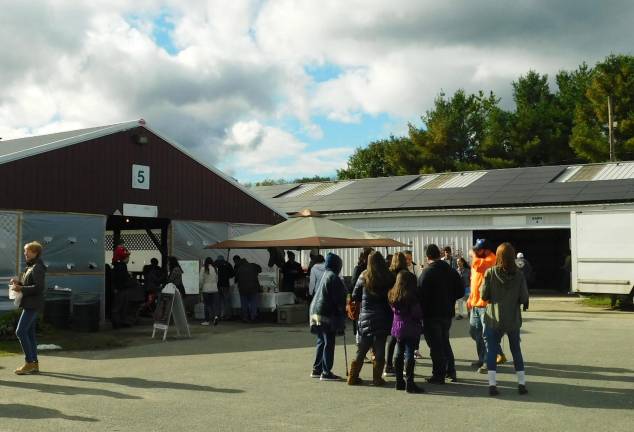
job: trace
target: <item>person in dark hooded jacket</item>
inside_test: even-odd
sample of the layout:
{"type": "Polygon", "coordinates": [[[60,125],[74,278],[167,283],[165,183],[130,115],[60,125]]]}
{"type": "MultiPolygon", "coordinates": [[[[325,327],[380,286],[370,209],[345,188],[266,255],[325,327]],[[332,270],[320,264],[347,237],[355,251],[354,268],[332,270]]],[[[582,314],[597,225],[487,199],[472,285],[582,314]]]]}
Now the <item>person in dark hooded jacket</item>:
{"type": "Polygon", "coordinates": [[[389,270],[383,256],[378,252],[372,252],[368,259],[368,267],[359,278],[352,294],[352,299],[362,304],[358,322],[358,330],[360,339],[355,360],[351,364],[348,385],[357,385],[362,383],[359,374],[363,365],[363,360],[371,347],[374,353],[373,368],[373,385],[380,386],[385,384],[382,375],[385,362],[385,352],[386,340],[391,331],[393,316],[391,308],[388,302],[388,292],[394,285],[395,277],[389,270]]]}
{"type": "Polygon", "coordinates": [[[325,260],[325,273],[316,287],[309,311],[311,332],[317,336],[316,354],[311,377],[318,378],[323,381],[338,381],[342,379],[332,372],[334,360],[335,340],[337,333],[343,331],[345,327],[345,315],[346,291],[342,281],[339,276],[342,268],[342,260],[337,254],[329,253],[325,260]]]}

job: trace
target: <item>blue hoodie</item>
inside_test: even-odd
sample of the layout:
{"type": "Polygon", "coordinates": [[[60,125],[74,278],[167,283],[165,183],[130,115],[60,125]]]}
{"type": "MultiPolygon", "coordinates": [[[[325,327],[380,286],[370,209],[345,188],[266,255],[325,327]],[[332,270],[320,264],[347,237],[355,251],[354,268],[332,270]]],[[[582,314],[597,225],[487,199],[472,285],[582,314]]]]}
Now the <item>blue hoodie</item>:
{"type": "Polygon", "coordinates": [[[314,296],[310,306],[310,323],[311,331],[315,332],[320,328],[326,331],[339,331],[345,329],[345,315],[346,293],[343,283],[339,277],[342,267],[342,260],[338,255],[330,253],[326,256],[325,263],[325,273],[315,288],[314,296]]]}

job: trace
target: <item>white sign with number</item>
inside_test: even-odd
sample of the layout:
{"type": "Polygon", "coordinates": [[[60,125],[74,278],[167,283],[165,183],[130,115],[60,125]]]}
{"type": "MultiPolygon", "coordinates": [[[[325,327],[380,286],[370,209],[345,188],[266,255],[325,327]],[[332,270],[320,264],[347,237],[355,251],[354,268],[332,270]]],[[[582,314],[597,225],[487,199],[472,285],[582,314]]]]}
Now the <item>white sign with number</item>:
{"type": "Polygon", "coordinates": [[[150,190],[150,167],[141,165],[132,165],[132,188],[139,189],[150,190]]]}

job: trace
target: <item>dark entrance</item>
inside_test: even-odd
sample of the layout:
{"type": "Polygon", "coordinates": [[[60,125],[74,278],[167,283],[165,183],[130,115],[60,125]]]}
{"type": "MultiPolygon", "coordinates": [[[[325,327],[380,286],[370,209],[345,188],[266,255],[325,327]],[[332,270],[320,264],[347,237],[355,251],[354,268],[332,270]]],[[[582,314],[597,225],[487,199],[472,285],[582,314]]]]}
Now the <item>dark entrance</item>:
{"type": "MultiPolygon", "coordinates": [[[[161,266],[164,272],[167,272],[168,247],[168,232],[171,220],[163,218],[150,218],[112,215],[107,218],[106,231],[113,231],[113,251],[121,238],[122,232],[145,230],[148,237],[151,242],[161,254],[161,266]],[[157,231],[160,230],[160,236],[158,237],[154,234],[153,230],[157,231]]],[[[106,317],[110,316],[112,297],[112,287],[110,279],[110,263],[106,263],[105,292],[105,305],[106,317]]]]}
{"type": "Polygon", "coordinates": [[[533,268],[536,281],[528,288],[537,289],[562,290],[568,284],[564,279],[565,273],[561,268],[569,251],[570,229],[527,229],[525,230],[490,230],[474,231],[474,239],[483,238],[490,240],[495,247],[504,242],[510,242],[518,252],[522,252],[533,268]]]}

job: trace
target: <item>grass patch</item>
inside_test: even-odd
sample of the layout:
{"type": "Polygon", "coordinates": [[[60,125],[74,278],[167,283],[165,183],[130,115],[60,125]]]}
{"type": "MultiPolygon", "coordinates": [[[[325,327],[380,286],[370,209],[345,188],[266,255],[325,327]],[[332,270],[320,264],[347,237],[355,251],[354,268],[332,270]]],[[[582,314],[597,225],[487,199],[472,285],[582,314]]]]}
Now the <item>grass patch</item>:
{"type": "Polygon", "coordinates": [[[606,295],[592,295],[582,298],[581,303],[586,306],[593,307],[607,308],[611,307],[611,300],[610,296],[606,295]]]}

